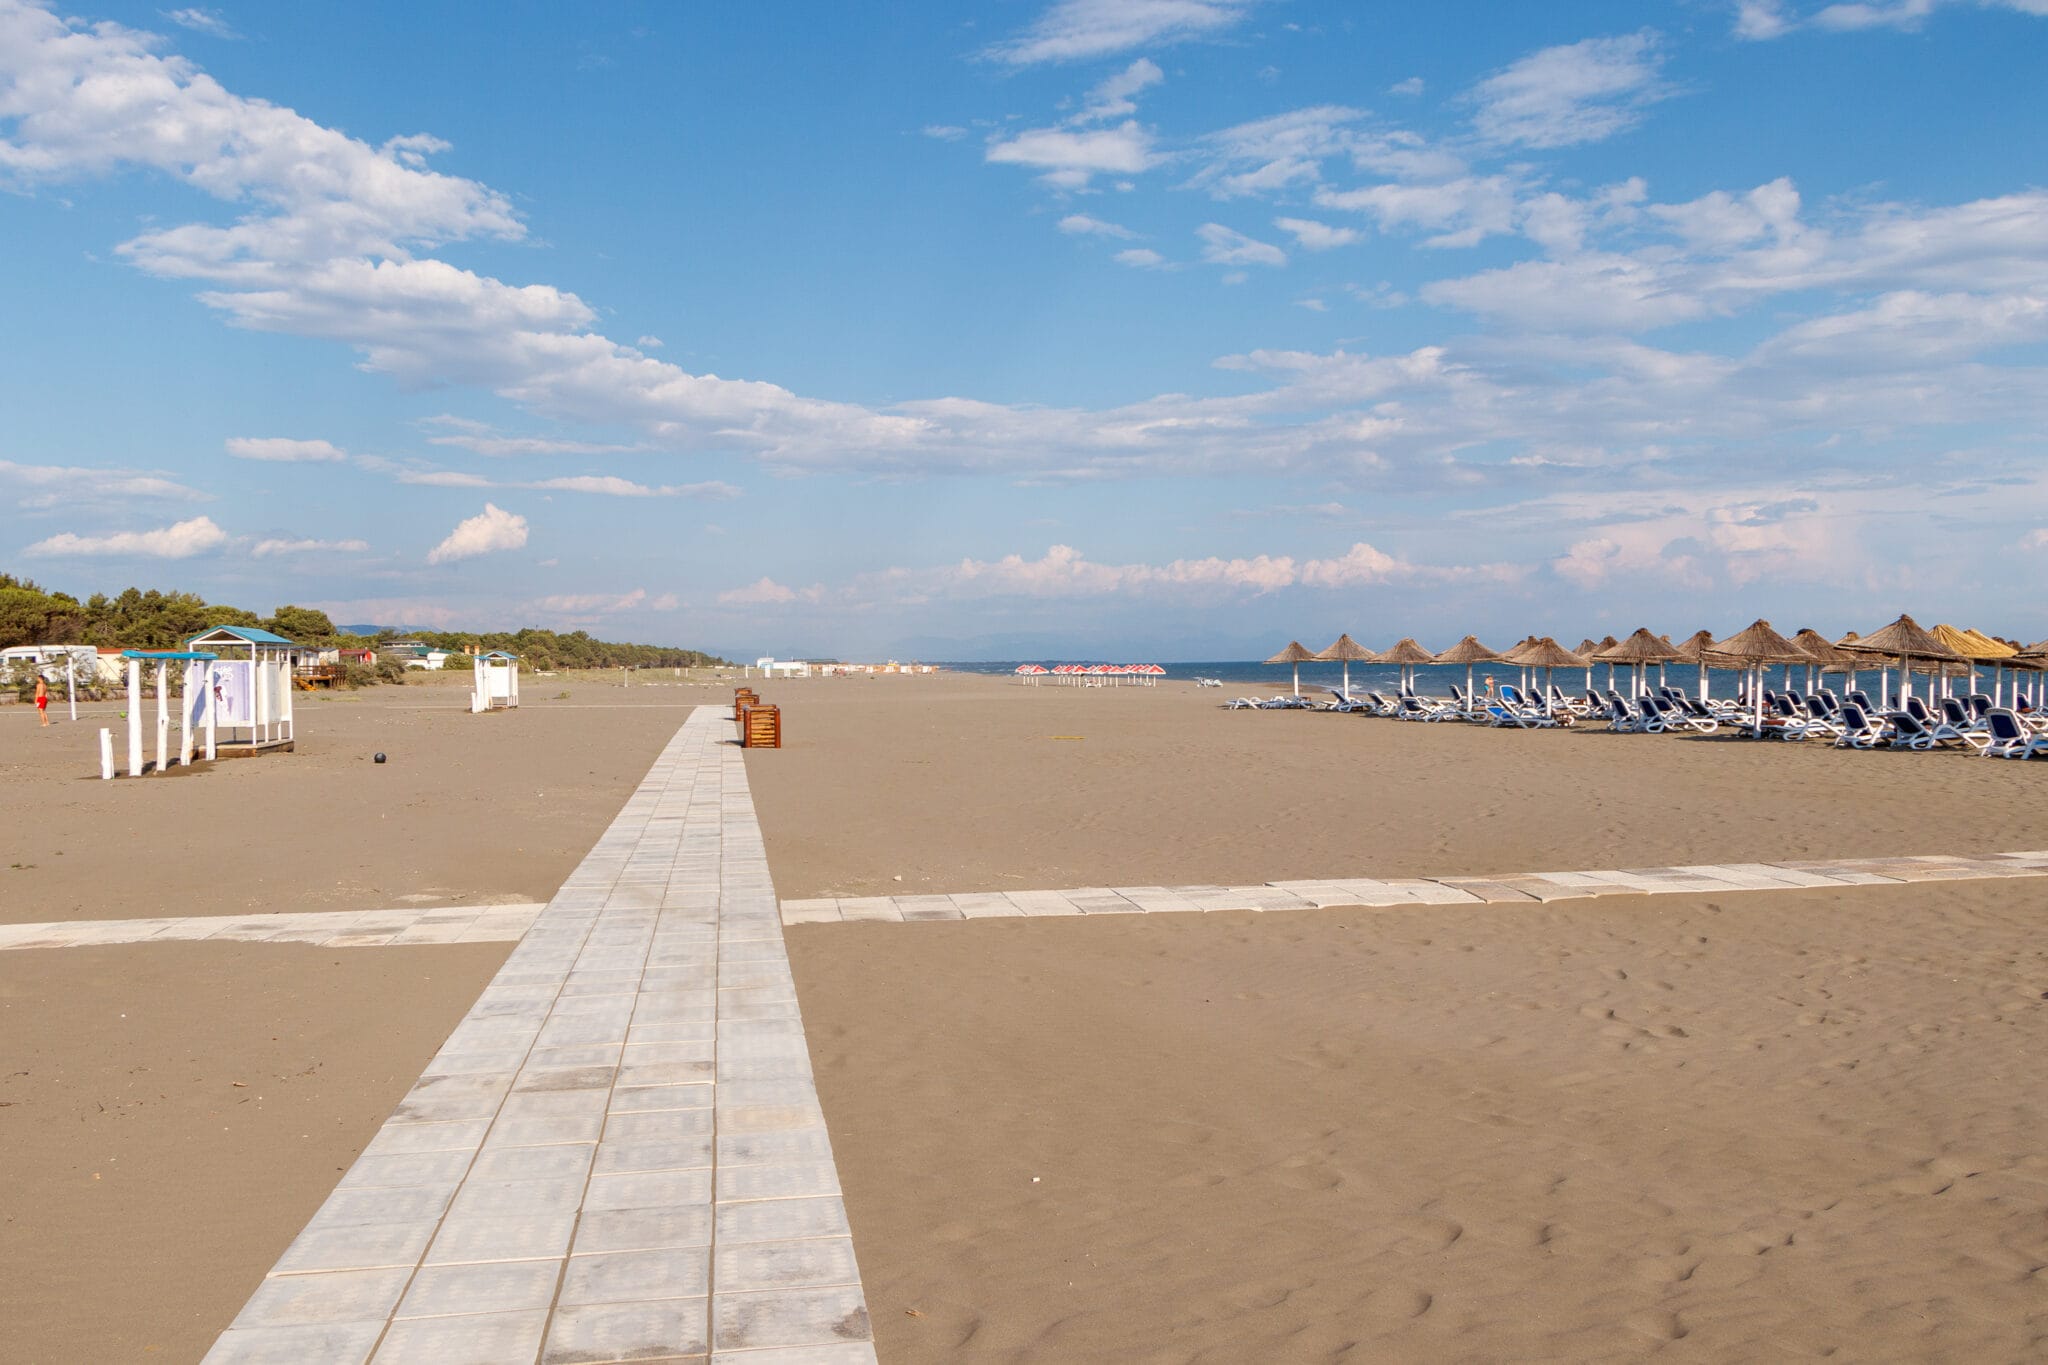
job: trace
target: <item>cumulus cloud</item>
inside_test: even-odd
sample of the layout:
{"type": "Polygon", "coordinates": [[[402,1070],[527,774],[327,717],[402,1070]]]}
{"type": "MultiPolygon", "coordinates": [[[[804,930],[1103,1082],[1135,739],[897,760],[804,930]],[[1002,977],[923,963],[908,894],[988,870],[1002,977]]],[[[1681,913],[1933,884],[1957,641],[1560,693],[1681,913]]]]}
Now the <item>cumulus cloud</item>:
{"type": "Polygon", "coordinates": [[[1157,251],[1147,248],[1133,248],[1116,252],[1113,258],[1118,263],[1135,268],[1148,269],[1160,268],[1167,264],[1166,258],[1157,251]]]}
{"type": "Polygon", "coordinates": [[[249,550],[253,558],[265,558],[305,554],[363,553],[369,550],[368,542],[360,539],[328,540],[310,539],[286,539],[273,538],[258,540],[249,550]]]}
{"type": "Polygon", "coordinates": [[[1203,244],[1203,259],[1210,263],[1224,265],[1243,265],[1286,266],[1287,255],[1279,248],[1216,223],[1206,223],[1196,228],[1196,234],[1203,244]]]}
{"type": "Polygon", "coordinates": [[[1076,117],[1076,122],[1096,122],[1125,117],[1137,111],[1135,96],[1165,79],[1162,70],[1148,59],[1139,58],[1123,71],[1110,76],[1089,92],[1082,110],[1076,117]]]}
{"type": "Polygon", "coordinates": [[[1320,183],[1324,163],[1335,156],[1355,156],[1367,142],[1355,128],[1366,116],[1364,111],[1338,105],[1320,105],[1295,110],[1227,128],[1202,138],[1196,153],[1202,163],[1186,184],[1222,199],[1273,194],[1293,186],[1320,183]]]}
{"type": "Polygon", "coordinates": [[[987,56],[1016,66],[1105,56],[1143,45],[1185,40],[1215,34],[1239,22],[1249,7],[1247,0],[1058,0],[1021,34],[987,48],[987,56]]]}
{"type": "MultiPolygon", "coordinates": [[[[633,610],[648,602],[649,596],[645,588],[636,588],[623,594],[604,593],[551,595],[537,599],[534,605],[541,610],[553,613],[581,616],[608,615],[633,610]]],[[[672,605],[675,599],[671,596],[664,599],[672,605]]]]}
{"type": "Polygon", "coordinates": [[[1534,148],[1556,148],[1603,140],[1634,125],[1645,106],[1669,94],[1659,77],[1662,56],[1656,35],[1646,32],[1619,37],[1586,39],[1578,43],[1544,49],[1521,59],[1480,82],[1470,96],[1477,105],[1473,124],[1481,136],[1496,143],[1534,148]]]}
{"type": "Polygon", "coordinates": [[[448,536],[428,554],[427,563],[436,565],[491,553],[521,548],[528,542],[529,529],[526,517],[506,511],[487,501],[482,512],[460,522],[448,536]]]}
{"type": "Polygon", "coordinates": [[[119,532],[101,536],[82,536],[67,532],[47,538],[28,547],[23,553],[34,556],[75,556],[183,559],[218,549],[228,542],[228,535],[208,517],[201,516],[163,528],[138,532],[119,532]]]}
{"type": "Polygon", "coordinates": [[[234,458],[270,462],[301,462],[312,463],[345,461],[348,457],[346,451],[323,439],[258,438],[238,437],[225,441],[225,452],[234,458]]]}

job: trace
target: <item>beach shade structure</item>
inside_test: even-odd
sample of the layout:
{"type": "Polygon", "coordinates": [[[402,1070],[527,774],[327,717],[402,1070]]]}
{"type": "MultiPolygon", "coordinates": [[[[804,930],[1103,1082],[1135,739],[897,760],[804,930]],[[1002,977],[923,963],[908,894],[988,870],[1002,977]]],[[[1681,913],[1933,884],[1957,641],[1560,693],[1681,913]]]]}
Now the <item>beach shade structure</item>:
{"type": "MultiPolygon", "coordinates": [[[[181,686],[179,764],[189,767],[193,759],[193,724],[203,723],[205,760],[212,761],[217,757],[217,712],[213,670],[219,656],[207,651],[149,651],[129,649],[121,653],[127,664],[127,752],[129,776],[141,776],[144,770],[144,747],[141,727],[145,661],[156,663],[155,771],[164,773],[169,765],[168,740],[169,727],[168,698],[172,662],[184,664],[181,686]]],[[[114,775],[108,731],[102,730],[102,779],[111,779],[114,775]]]]}
{"type": "Polygon", "coordinates": [[[497,709],[518,708],[519,702],[518,656],[502,650],[492,650],[473,656],[473,688],[471,702],[472,714],[497,709]]]}
{"type": "Polygon", "coordinates": [[[1640,627],[1626,639],[1601,650],[1591,657],[1598,662],[1631,666],[1636,672],[1634,695],[1640,696],[1645,688],[1643,670],[1647,664],[1668,662],[1677,656],[1673,646],[1644,627],[1640,627]]]}
{"type": "Polygon", "coordinates": [[[1465,713],[1469,716],[1474,712],[1473,676],[1474,664],[1501,661],[1505,656],[1479,642],[1473,635],[1468,634],[1457,643],[1436,656],[1435,663],[1449,665],[1464,664],[1467,669],[1467,685],[1465,691],[1465,713]]]}
{"type": "Polygon", "coordinates": [[[1530,669],[1543,668],[1545,674],[1543,692],[1545,713],[1549,715],[1552,709],[1551,682],[1552,670],[1557,667],[1584,668],[1590,663],[1586,656],[1564,648],[1550,637],[1541,637],[1510,652],[1509,660],[1530,669]]]}
{"type": "Polygon", "coordinates": [[[1833,669],[1852,674],[1860,661],[1858,656],[1837,646],[1809,627],[1800,629],[1792,638],[1810,657],[1811,661],[1807,665],[1807,690],[1812,691],[1815,684],[1815,673],[1833,669]]]}
{"type": "Polygon", "coordinates": [[[1691,663],[1697,665],[1699,672],[1699,699],[1703,702],[1709,700],[1710,690],[1709,677],[1710,657],[1713,647],[1713,634],[1703,628],[1674,647],[1673,662],[1691,663]]]}
{"type": "Polygon", "coordinates": [[[1710,652],[1728,665],[1738,667],[1751,674],[1750,689],[1754,710],[1753,735],[1761,738],[1764,726],[1763,697],[1763,672],[1770,664],[1803,662],[1809,657],[1803,649],[1774,630],[1766,620],[1759,619],[1744,631],[1712,645],[1710,652]]]}
{"type": "Polygon", "coordinates": [[[1288,646],[1265,661],[1267,665],[1284,664],[1293,664],[1293,693],[1298,699],[1300,695],[1299,665],[1303,662],[1315,661],[1316,655],[1296,641],[1290,641],[1288,646]]]}
{"type": "Polygon", "coordinates": [[[1343,633],[1329,646],[1314,655],[1320,661],[1341,661],[1343,665],[1342,690],[1348,702],[1349,694],[1348,664],[1353,661],[1374,662],[1379,657],[1371,650],[1359,644],[1347,633],[1343,633]]]}
{"type": "Polygon", "coordinates": [[[1400,672],[1400,695],[1413,694],[1413,669],[1418,666],[1435,664],[1437,655],[1419,645],[1413,638],[1404,637],[1393,646],[1375,656],[1378,663],[1398,665],[1400,672]]]}
{"type": "Polygon", "coordinates": [[[1585,637],[1574,651],[1588,658],[1588,665],[1585,671],[1585,688],[1589,693],[1593,688],[1593,656],[1600,647],[1598,642],[1589,637],[1585,637]]]}
{"type": "Polygon", "coordinates": [[[1969,675],[1973,691],[1975,690],[1978,665],[1985,662],[1999,665],[1999,690],[2002,691],[2003,661],[2016,655],[2018,651],[1973,631],[1961,630],[1946,624],[1937,624],[1930,633],[1970,664],[1969,675]]]}
{"type": "MultiPolygon", "coordinates": [[[[1967,628],[1960,633],[1977,644],[1984,652],[1972,657],[1981,661],[1991,662],[1996,670],[1993,697],[1994,705],[2003,705],[2005,672],[2019,652],[2020,646],[2015,642],[2008,642],[1996,637],[1989,636],[1973,628],[1967,628]]],[[[2017,688],[2017,678],[2013,684],[2017,688]]]]}
{"type": "Polygon", "coordinates": [[[1915,660],[1929,662],[1931,672],[1946,663],[1958,661],[1960,657],[1931,633],[1922,628],[1907,614],[1903,614],[1891,624],[1866,636],[1855,638],[1848,637],[1836,642],[1840,647],[1857,652],[1897,659],[1902,676],[1901,704],[1912,695],[1912,665],[1915,660]]]}
{"type": "Polygon", "coordinates": [[[1607,666],[1607,687],[1612,690],[1614,683],[1615,661],[1606,660],[1600,657],[1607,651],[1616,648],[1620,642],[1611,633],[1596,643],[1592,651],[1580,650],[1592,662],[1605,662],[1607,666]]]}
{"type": "Polygon", "coordinates": [[[1013,672],[1021,677],[1028,680],[1031,685],[1036,686],[1040,678],[1047,674],[1048,670],[1044,666],[1034,663],[1027,663],[1018,666],[1013,672]]]}

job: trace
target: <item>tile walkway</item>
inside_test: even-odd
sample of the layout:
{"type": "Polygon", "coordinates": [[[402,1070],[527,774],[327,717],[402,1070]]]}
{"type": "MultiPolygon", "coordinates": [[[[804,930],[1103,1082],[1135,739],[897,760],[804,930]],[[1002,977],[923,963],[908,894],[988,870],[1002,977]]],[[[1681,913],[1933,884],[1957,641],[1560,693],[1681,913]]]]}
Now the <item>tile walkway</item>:
{"type": "Polygon", "coordinates": [[[170,941],[238,941],[306,943],[324,947],[344,947],[517,941],[527,933],[544,907],[538,903],[504,905],[417,907],[373,911],[284,913],[242,917],[226,916],[56,922],[0,925],[0,951],[170,941]]]}
{"type": "Polygon", "coordinates": [[[1971,856],[1930,855],[1819,861],[1814,860],[1425,879],[1334,879],[1279,881],[1253,886],[1098,887],[1063,890],[790,900],[780,903],[786,925],[864,921],[954,920],[999,917],[1301,909],[1353,906],[1383,907],[1415,904],[1544,902],[1608,895],[1738,892],[2048,875],[2048,852],[2019,852],[1971,856]]]}
{"type": "Polygon", "coordinates": [[[715,1365],[837,1365],[875,1361],[864,1297],[824,1119],[817,1099],[767,863],[728,711],[695,709],[613,824],[537,920],[422,1077],[207,1356],[207,1365],[408,1365],[588,1365],[625,1360],[708,1361],[715,1365]]]}

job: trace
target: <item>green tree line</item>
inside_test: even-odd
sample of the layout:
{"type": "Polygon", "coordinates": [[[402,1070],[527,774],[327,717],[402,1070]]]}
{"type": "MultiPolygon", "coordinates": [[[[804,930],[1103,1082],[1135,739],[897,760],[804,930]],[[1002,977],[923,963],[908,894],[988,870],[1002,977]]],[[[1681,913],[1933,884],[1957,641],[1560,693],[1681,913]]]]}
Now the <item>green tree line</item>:
{"type": "MultiPolygon", "coordinates": [[[[225,604],[209,603],[196,594],[129,588],[114,596],[95,594],[84,600],[46,589],[30,580],[0,571],[0,648],[32,644],[77,644],[140,649],[169,649],[208,629],[225,624],[263,628],[298,643],[326,647],[375,648],[396,637],[390,631],[374,637],[342,634],[323,611],[291,605],[280,606],[269,616],[225,604]]],[[[437,648],[460,652],[471,645],[518,654],[525,665],[536,669],[711,666],[727,662],[699,651],[675,647],[599,641],[580,631],[563,634],[539,628],[510,632],[419,632],[406,636],[437,648]]]]}

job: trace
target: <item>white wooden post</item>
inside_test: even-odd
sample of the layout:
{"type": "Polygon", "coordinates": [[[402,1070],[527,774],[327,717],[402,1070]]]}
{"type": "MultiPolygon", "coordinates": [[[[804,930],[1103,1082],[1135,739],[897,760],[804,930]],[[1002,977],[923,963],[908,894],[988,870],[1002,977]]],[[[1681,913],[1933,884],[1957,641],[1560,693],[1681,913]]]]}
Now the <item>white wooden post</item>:
{"type": "Polygon", "coordinates": [[[510,705],[515,709],[519,704],[519,662],[515,659],[507,662],[509,694],[510,705]]]}
{"type": "Polygon", "coordinates": [[[142,665],[139,659],[129,659],[128,664],[127,697],[128,701],[127,711],[128,767],[130,777],[139,777],[142,771],[143,759],[140,710],[142,701],[142,665]]]}
{"type": "Polygon", "coordinates": [[[69,719],[74,722],[77,720],[76,703],[75,655],[67,653],[67,691],[69,707],[69,719]]]}
{"type": "Polygon", "coordinates": [[[295,688],[289,655],[280,660],[279,675],[282,691],[282,738],[288,741],[295,740],[295,688]]]}
{"type": "Polygon", "coordinates": [[[471,710],[473,714],[481,713],[487,709],[488,701],[488,678],[485,661],[480,655],[473,658],[473,685],[471,710]]]}
{"type": "Polygon", "coordinates": [[[179,726],[180,730],[179,761],[182,767],[191,767],[193,756],[192,707],[196,697],[195,688],[199,667],[198,661],[187,661],[184,668],[179,711],[179,726]]]}
{"type": "Polygon", "coordinates": [[[205,759],[210,762],[217,761],[217,717],[214,691],[215,677],[215,665],[213,661],[202,661],[205,716],[204,720],[205,742],[205,759]]]}
{"type": "Polygon", "coordinates": [[[268,684],[267,671],[257,651],[252,646],[249,674],[249,684],[252,695],[251,701],[253,733],[252,746],[267,741],[269,737],[268,720],[268,684]]]}
{"type": "Polygon", "coordinates": [[[168,661],[160,661],[157,671],[156,743],[155,747],[156,761],[156,770],[160,775],[167,767],[168,714],[168,693],[169,671],[168,661]]]}
{"type": "Polygon", "coordinates": [[[100,746],[101,776],[102,780],[111,780],[115,775],[113,755],[112,734],[110,728],[101,728],[99,732],[100,746]]]}

